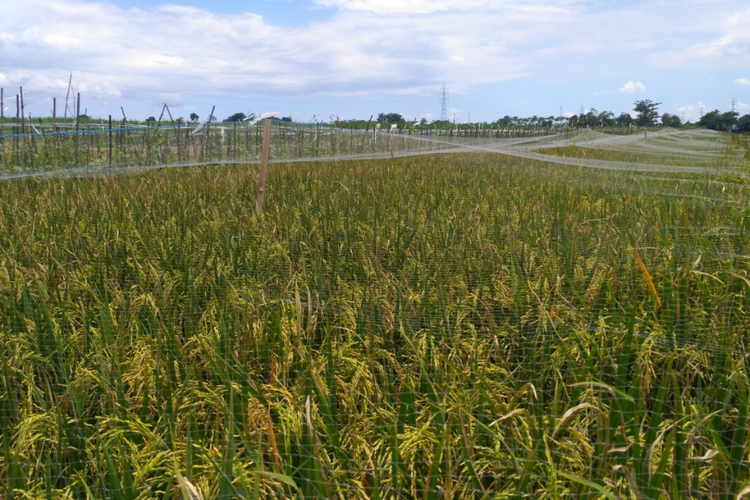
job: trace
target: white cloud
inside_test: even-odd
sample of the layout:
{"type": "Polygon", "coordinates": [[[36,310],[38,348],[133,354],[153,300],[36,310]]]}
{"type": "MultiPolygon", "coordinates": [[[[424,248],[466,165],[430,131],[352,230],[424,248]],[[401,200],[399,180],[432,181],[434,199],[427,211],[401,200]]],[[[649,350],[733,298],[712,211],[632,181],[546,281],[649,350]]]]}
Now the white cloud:
{"type": "Polygon", "coordinates": [[[512,2],[508,0],[463,0],[459,2],[448,0],[313,0],[316,4],[325,7],[332,7],[352,11],[366,11],[378,14],[428,14],[449,11],[468,11],[489,12],[503,10],[510,12],[519,10],[532,11],[552,11],[563,12],[570,6],[585,4],[585,0],[517,0],[512,2]]]}
{"type": "MultiPolygon", "coordinates": [[[[650,57],[651,62],[657,65],[666,67],[679,66],[698,61],[702,61],[712,64],[722,61],[730,61],[734,66],[742,61],[750,60],[750,32],[747,28],[750,24],[750,9],[727,16],[716,23],[707,19],[703,22],[709,26],[714,23],[719,25],[715,28],[720,35],[712,40],[704,43],[695,44],[680,50],[670,50],[657,52],[650,57]]],[[[717,14],[706,12],[711,18],[717,14]]]]}
{"type": "MultiPolygon", "coordinates": [[[[195,104],[195,95],[204,98],[200,105],[209,109],[215,96],[314,99],[321,95],[345,98],[376,94],[430,99],[445,81],[457,97],[475,87],[529,76],[530,86],[567,78],[592,78],[604,71],[647,71],[642,62],[650,52],[669,46],[688,55],[695,40],[728,39],[720,53],[732,55],[734,67],[748,41],[746,0],[729,0],[709,6],[702,0],[686,0],[675,10],[675,0],[646,5],[610,3],[588,0],[314,0],[308,3],[333,9],[330,18],[294,28],[280,28],[255,13],[219,14],[192,7],[169,4],[148,9],[124,9],[106,0],[27,0],[4,4],[0,24],[0,83],[7,87],[21,86],[45,97],[65,95],[69,71],[74,69],[74,86],[89,99],[113,100],[124,96],[150,103],[155,99],[195,104]],[[606,70],[611,61],[619,61],[614,70],[606,70]],[[680,36],[689,41],[679,45],[680,36]]],[[[641,82],[628,82],[619,92],[630,93],[646,88],[641,82]]],[[[527,96],[496,96],[508,105],[527,96]]]]}
{"type": "MultiPolygon", "coordinates": [[[[676,114],[682,118],[684,116],[685,120],[695,122],[699,120],[702,114],[708,113],[717,109],[721,112],[729,111],[728,103],[724,105],[707,105],[700,101],[696,103],[674,107],[672,111],[668,112],[676,114]]],[[[750,104],[739,100],[735,101],[735,109],[741,116],[750,112],[750,104]]]]}
{"type": "Polygon", "coordinates": [[[743,85],[750,86],[750,80],[749,80],[746,78],[741,78],[733,80],[735,81],[733,82],[740,85],[743,85]]]}
{"type": "MultiPolygon", "coordinates": [[[[464,10],[458,18],[442,12],[435,20],[418,22],[398,12],[436,12],[448,7],[444,1],[410,0],[405,3],[384,1],[383,9],[393,15],[378,17],[361,11],[374,3],[331,0],[344,9],[332,19],[295,29],[283,29],[269,24],[260,16],[250,13],[235,15],[214,14],[200,9],[170,5],[148,10],[122,9],[113,4],[71,0],[57,0],[47,9],[48,0],[28,0],[24,9],[39,13],[31,19],[16,6],[0,19],[0,33],[3,56],[16,60],[12,64],[23,69],[25,61],[34,61],[37,68],[20,83],[40,89],[36,81],[43,75],[59,78],[65,67],[77,70],[75,80],[80,84],[118,83],[124,88],[155,88],[163,92],[197,85],[204,93],[216,89],[249,89],[255,93],[353,95],[369,91],[396,91],[407,94],[423,94],[448,79],[456,93],[476,84],[504,81],[528,74],[528,64],[511,49],[523,39],[523,33],[511,29],[495,31],[496,15],[483,20],[478,11],[464,10]]],[[[557,23],[553,18],[511,9],[507,12],[526,25],[539,21],[553,32],[557,23]]]]}
{"type": "Polygon", "coordinates": [[[699,101],[697,103],[685,105],[674,108],[673,114],[675,114],[685,121],[697,122],[702,115],[711,111],[703,102],[699,101]]]}
{"type": "Polygon", "coordinates": [[[634,81],[628,81],[624,86],[619,89],[619,93],[626,93],[631,94],[637,91],[641,91],[645,90],[645,85],[639,81],[638,82],[634,81]]]}
{"type": "Polygon", "coordinates": [[[316,3],[322,6],[329,7],[335,7],[350,10],[360,10],[369,11],[381,14],[400,13],[429,13],[446,10],[450,8],[450,2],[443,0],[339,0],[317,0],[316,3]]]}
{"type": "Polygon", "coordinates": [[[750,104],[739,100],[735,101],[735,111],[736,111],[741,115],[743,115],[749,112],[750,112],[750,104]]]}

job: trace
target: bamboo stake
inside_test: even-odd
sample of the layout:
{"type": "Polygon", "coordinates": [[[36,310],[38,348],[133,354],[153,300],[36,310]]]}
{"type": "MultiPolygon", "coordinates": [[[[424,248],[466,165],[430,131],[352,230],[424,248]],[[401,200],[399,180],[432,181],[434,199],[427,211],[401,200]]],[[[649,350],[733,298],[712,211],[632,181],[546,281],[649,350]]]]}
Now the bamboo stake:
{"type": "Polygon", "coordinates": [[[53,114],[52,112],[53,118],[53,141],[54,169],[57,170],[58,168],[58,137],[57,133],[56,112],[56,98],[53,98],[53,114]]]}
{"type": "Polygon", "coordinates": [[[14,130],[15,158],[15,162],[16,166],[18,165],[19,147],[19,140],[18,125],[20,121],[20,103],[19,96],[17,93],[16,98],[16,105],[17,109],[16,118],[14,125],[14,130]]]}
{"type": "Polygon", "coordinates": [[[109,145],[108,157],[109,163],[109,168],[112,168],[112,159],[113,161],[112,154],[112,118],[110,114],[109,117],[109,124],[108,122],[109,129],[108,133],[109,145]]]}
{"type": "Polygon", "coordinates": [[[35,136],[31,132],[34,128],[31,113],[28,113],[28,120],[30,127],[29,133],[30,135],[30,141],[31,145],[29,153],[30,170],[33,170],[34,166],[34,156],[38,153],[37,148],[37,144],[35,136]]]}
{"type": "Polygon", "coordinates": [[[65,105],[64,116],[64,122],[65,122],[67,118],[68,104],[72,83],[72,72],[71,70],[69,81],[68,89],[67,89],[65,105]]]}
{"type": "Polygon", "coordinates": [[[20,94],[19,92],[20,100],[21,126],[21,139],[22,161],[22,170],[25,169],[26,152],[25,149],[25,136],[24,138],[25,130],[25,124],[23,94],[23,90],[20,86],[20,94]]]}
{"type": "Polygon", "coordinates": [[[80,166],[80,161],[79,138],[79,133],[78,135],[79,130],[80,112],[80,94],[79,92],[76,99],[76,116],[75,125],[76,123],[75,146],[76,163],[75,165],[76,167],[80,166]]]}
{"type": "Polygon", "coordinates": [[[256,209],[257,213],[262,213],[265,191],[268,166],[270,154],[270,146],[272,121],[269,118],[264,124],[263,144],[262,149],[260,168],[256,201],[256,209]]]}
{"type": "Polygon", "coordinates": [[[161,121],[163,117],[166,108],[166,104],[165,102],[162,108],[161,113],[157,121],[157,127],[161,126],[161,121]]]}
{"type": "Polygon", "coordinates": [[[203,156],[202,161],[206,161],[209,151],[210,126],[211,121],[215,109],[215,105],[214,105],[206,123],[206,128],[203,147],[203,156]]]}
{"type": "MultiPolygon", "coordinates": [[[[177,159],[179,163],[181,160],[180,136],[179,129],[179,124],[175,129],[175,133],[177,145],[177,159]]],[[[173,126],[175,126],[175,122],[168,107],[165,102],[165,108],[167,112],[171,122],[173,126]]]]}

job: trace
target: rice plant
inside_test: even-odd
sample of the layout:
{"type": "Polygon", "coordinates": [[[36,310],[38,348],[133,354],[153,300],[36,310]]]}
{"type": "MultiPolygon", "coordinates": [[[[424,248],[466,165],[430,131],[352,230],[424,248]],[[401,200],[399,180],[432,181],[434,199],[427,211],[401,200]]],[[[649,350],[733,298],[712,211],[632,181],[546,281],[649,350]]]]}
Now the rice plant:
{"type": "Polygon", "coordinates": [[[0,492],[5,498],[455,498],[734,498],[748,487],[748,343],[750,295],[747,189],[743,172],[682,175],[595,170],[485,153],[366,160],[279,164],[270,169],[265,212],[255,214],[256,165],[199,166],[126,175],[0,181],[0,413],[2,417],[0,492]]]}

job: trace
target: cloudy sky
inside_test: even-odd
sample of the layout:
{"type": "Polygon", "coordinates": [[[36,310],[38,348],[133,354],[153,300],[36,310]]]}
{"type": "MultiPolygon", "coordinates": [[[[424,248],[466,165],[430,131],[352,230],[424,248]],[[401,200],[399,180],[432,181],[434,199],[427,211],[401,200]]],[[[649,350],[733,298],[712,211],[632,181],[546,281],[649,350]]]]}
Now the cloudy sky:
{"type": "Polygon", "coordinates": [[[121,116],[120,106],[133,119],[157,115],[166,101],[176,118],[195,112],[205,118],[214,104],[221,119],[235,112],[278,111],[299,121],[333,117],[366,119],[379,112],[399,112],[409,117],[440,118],[439,89],[444,82],[450,90],[450,117],[462,121],[492,121],[503,116],[556,116],[593,108],[618,112],[629,110],[637,98],[663,102],[661,109],[695,120],[703,109],[729,110],[731,97],[742,114],[750,112],[750,7],[748,0],[459,0],[183,0],[161,4],[148,0],[0,0],[0,84],[5,90],[7,114],[15,115],[15,95],[23,85],[28,110],[33,116],[50,115],[54,96],[61,110],[72,70],[74,91],[82,93],[82,106],[92,117],[121,116]]]}

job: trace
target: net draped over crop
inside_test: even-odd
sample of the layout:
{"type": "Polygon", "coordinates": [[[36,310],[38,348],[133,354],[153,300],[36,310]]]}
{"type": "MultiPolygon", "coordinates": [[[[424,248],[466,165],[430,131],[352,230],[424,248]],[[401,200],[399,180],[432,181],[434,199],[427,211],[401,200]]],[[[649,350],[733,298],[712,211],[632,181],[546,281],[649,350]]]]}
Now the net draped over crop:
{"type": "Polygon", "coordinates": [[[108,130],[66,139],[35,138],[36,153],[29,150],[32,137],[4,137],[5,167],[0,185],[0,407],[1,418],[0,493],[7,498],[701,498],[734,498],[748,486],[749,359],[746,347],[750,322],[747,160],[726,135],[698,130],[662,130],[614,137],[588,130],[546,135],[482,131],[470,136],[361,132],[311,126],[275,126],[264,212],[255,213],[257,143],[253,125],[211,125],[204,139],[185,127],[134,131],[121,146],[122,156],[109,156],[108,130]]]}

